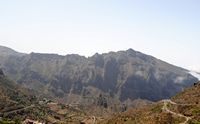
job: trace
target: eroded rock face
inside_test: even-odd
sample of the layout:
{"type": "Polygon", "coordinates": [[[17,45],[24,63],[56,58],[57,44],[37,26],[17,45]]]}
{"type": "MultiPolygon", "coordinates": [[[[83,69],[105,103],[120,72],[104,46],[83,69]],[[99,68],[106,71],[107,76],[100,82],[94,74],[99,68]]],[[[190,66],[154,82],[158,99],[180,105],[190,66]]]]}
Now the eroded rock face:
{"type": "Polygon", "coordinates": [[[94,56],[87,58],[82,56],[71,54],[73,55],[62,56],[54,54],[41,54],[37,53],[25,54],[8,54],[0,55],[0,63],[5,70],[6,74],[14,80],[16,80],[23,85],[32,89],[37,89],[40,91],[56,97],[65,99],[67,101],[73,97],[75,101],[81,101],[87,97],[89,99],[97,99],[100,93],[101,94],[123,101],[130,99],[132,100],[140,98],[155,101],[172,96],[186,87],[190,86],[198,80],[188,73],[187,70],[174,66],[148,55],[130,49],[126,51],[112,52],[104,54],[95,54],[94,56]]]}

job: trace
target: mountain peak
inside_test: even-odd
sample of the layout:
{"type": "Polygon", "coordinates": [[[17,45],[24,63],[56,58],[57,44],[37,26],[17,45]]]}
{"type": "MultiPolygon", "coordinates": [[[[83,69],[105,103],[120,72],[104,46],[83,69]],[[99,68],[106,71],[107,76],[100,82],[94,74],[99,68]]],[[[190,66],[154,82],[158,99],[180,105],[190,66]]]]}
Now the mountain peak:
{"type": "Polygon", "coordinates": [[[131,48],[129,48],[129,49],[125,51],[128,53],[135,53],[136,51],[131,48]]]}

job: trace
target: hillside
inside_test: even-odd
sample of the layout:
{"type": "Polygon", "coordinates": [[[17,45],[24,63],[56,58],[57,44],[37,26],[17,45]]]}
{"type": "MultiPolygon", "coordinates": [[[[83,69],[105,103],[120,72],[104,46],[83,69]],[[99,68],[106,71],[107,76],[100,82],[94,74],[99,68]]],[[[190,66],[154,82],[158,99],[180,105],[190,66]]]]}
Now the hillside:
{"type": "Polygon", "coordinates": [[[199,124],[200,122],[200,81],[199,83],[192,87],[187,89],[173,97],[172,98],[171,100],[168,99],[160,101],[151,105],[148,105],[141,108],[136,109],[132,109],[126,112],[118,114],[115,115],[100,122],[98,123],[101,124],[199,124]]]}
{"type": "Polygon", "coordinates": [[[39,97],[37,92],[32,90],[27,89],[20,86],[6,77],[1,69],[0,70],[0,124],[21,124],[21,123],[30,121],[31,122],[51,123],[66,124],[70,123],[71,124],[78,124],[83,121],[89,119],[93,116],[91,115],[95,116],[95,119],[99,119],[100,115],[103,115],[103,113],[108,114],[108,110],[102,109],[104,108],[99,108],[96,106],[82,106],[57,103],[59,102],[55,101],[55,102],[50,99],[41,96],[39,97]],[[95,112],[100,114],[95,114],[95,112]]]}
{"type": "MultiPolygon", "coordinates": [[[[19,84],[31,89],[37,90],[37,91],[55,98],[60,101],[67,103],[80,104],[90,104],[96,102],[99,96],[102,94],[108,104],[112,104],[114,102],[123,102],[132,101],[138,99],[144,99],[152,101],[156,101],[161,99],[168,98],[183,90],[183,89],[192,85],[192,84],[198,80],[186,70],[172,65],[148,55],[130,49],[125,51],[113,52],[102,54],[95,54],[94,56],[86,58],[86,57],[73,54],[64,56],[53,54],[41,54],[39,53],[23,54],[16,52],[7,48],[9,55],[0,53],[0,66],[4,69],[6,74],[13,80],[17,81],[19,84]]],[[[4,46],[3,48],[5,54],[6,48],[4,46]]]]}
{"type": "Polygon", "coordinates": [[[9,122],[9,120],[16,121],[16,122],[20,121],[21,118],[22,120],[25,113],[21,112],[27,109],[25,108],[32,108],[32,103],[33,105],[36,101],[36,98],[33,91],[31,91],[27,89],[22,88],[12,81],[7,78],[4,74],[2,70],[0,70],[0,118],[0,123],[7,122],[9,122]],[[22,113],[17,113],[20,112],[22,113]]]}

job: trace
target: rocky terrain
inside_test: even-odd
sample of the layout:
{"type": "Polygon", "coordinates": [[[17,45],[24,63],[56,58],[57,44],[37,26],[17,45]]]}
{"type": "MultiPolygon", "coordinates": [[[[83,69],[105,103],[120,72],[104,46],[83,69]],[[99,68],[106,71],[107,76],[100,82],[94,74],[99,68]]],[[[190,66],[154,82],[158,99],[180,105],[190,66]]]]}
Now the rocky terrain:
{"type": "Polygon", "coordinates": [[[162,100],[158,102],[151,105],[143,106],[145,107],[135,109],[131,109],[126,112],[117,114],[99,122],[99,124],[199,124],[200,122],[200,82],[198,82],[192,87],[187,89],[171,98],[171,100],[169,99],[162,100]]]}
{"type": "Polygon", "coordinates": [[[30,89],[35,89],[39,92],[55,98],[60,102],[78,104],[92,104],[97,102],[100,95],[104,97],[101,102],[106,102],[105,104],[109,105],[115,101],[115,103],[124,102],[126,103],[138,99],[145,99],[151,101],[155,101],[168,98],[183,90],[183,89],[192,85],[198,80],[188,72],[188,70],[172,65],[148,55],[130,49],[126,51],[113,52],[102,54],[96,54],[88,58],[74,54],[63,56],[55,54],[44,54],[36,53],[26,54],[17,52],[9,48],[4,47],[0,47],[0,64],[6,74],[13,80],[14,80],[19,84],[30,89]]]}
{"type": "Polygon", "coordinates": [[[83,106],[59,103],[58,101],[53,101],[50,99],[48,99],[43,96],[37,96],[37,91],[35,91],[28,89],[22,87],[10,80],[9,80],[7,76],[6,77],[1,69],[0,71],[0,124],[25,124],[29,122],[31,123],[35,122],[49,124],[56,124],[54,123],[61,124],[79,124],[86,121],[90,121],[94,119],[95,117],[95,121],[99,121],[103,117],[104,113],[107,115],[111,115],[110,111],[106,109],[93,105],[95,106],[83,106]]]}

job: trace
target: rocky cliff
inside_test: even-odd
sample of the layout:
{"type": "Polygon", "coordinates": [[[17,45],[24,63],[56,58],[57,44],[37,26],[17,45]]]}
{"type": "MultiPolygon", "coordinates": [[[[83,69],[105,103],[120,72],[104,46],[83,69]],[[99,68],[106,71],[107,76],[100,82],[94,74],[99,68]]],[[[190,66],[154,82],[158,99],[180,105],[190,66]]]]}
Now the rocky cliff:
{"type": "Polygon", "coordinates": [[[187,70],[167,63],[153,57],[131,49],[125,51],[113,52],[102,54],[96,54],[88,58],[74,54],[63,56],[55,54],[42,54],[38,53],[24,54],[16,52],[13,50],[0,47],[0,51],[5,51],[0,53],[0,63],[6,74],[14,80],[24,86],[55,97],[62,101],[75,103],[94,102],[101,94],[107,98],[111,98],[119,101],[123,101],[139,99],[145,99],[155,101],[172,96],[178,92],[182,91],[183,89],[192,85],[198,79],[189,74],[187,70]]]}

